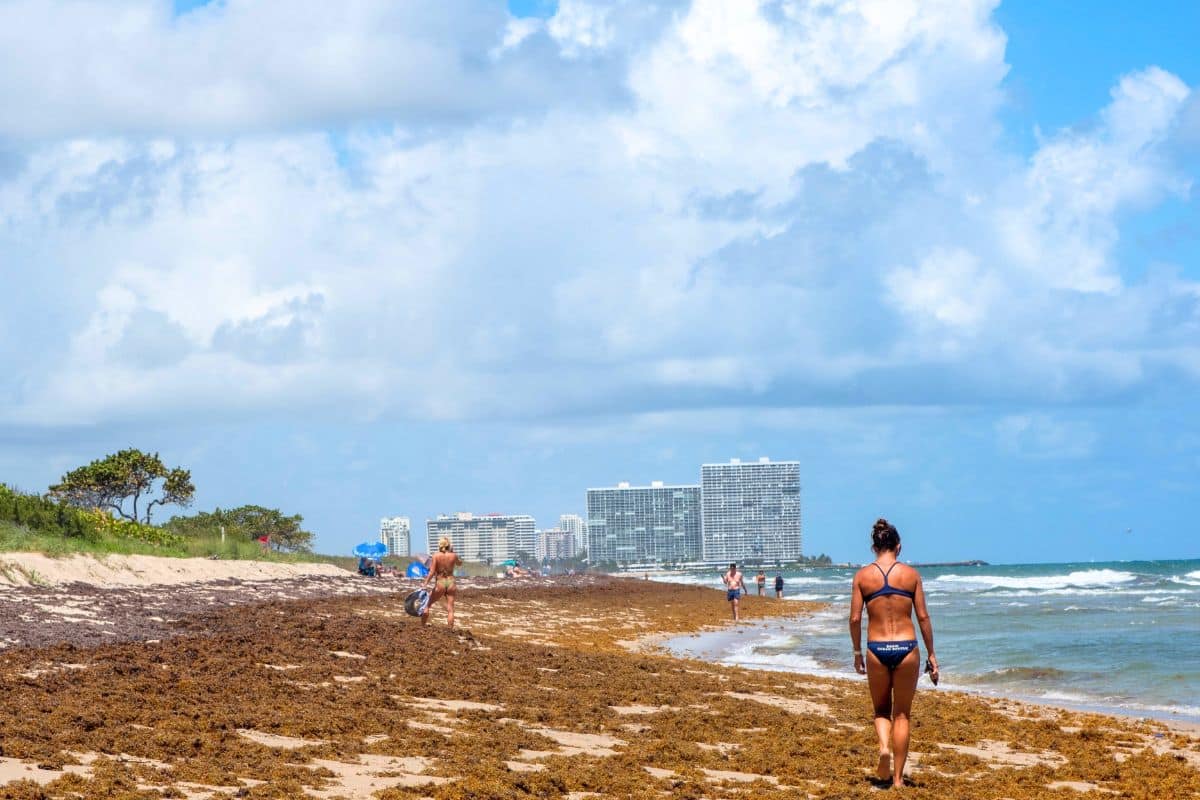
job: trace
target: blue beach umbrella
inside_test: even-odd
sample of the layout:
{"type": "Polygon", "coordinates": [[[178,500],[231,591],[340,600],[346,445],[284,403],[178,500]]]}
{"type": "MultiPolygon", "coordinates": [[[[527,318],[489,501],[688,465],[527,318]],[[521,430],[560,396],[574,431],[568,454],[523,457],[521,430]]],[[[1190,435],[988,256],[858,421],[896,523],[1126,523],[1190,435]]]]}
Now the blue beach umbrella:
{"type": "Polygon", "coordinates": [[[414,561],[407,566],[406,573],[406,577],[411,578],[424,578],[429,574],[429,570],[424,564],[414,561]]]}
{"type": "Polygon", "coordinates": [[[354,547],[353,554],[358,557],[377,558],[381,558],[387,555],[388,551],[387,546],[381,542],[363,542],[354,547]]]}

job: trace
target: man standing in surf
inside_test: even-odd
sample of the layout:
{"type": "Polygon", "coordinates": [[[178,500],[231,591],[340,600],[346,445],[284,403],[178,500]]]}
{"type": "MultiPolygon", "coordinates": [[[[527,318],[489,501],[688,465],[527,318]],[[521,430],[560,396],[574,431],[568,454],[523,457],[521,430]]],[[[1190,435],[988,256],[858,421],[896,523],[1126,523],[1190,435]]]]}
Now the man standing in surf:
{"type": "Polygon", "coordinates": [[[727,591],[727,601],[731,603],[732,617],[734,621],[739,621],[739,606],[741,593],[745,590],[744,583],[744,576],[742,572],[738,570],[736,563],[731,563],[729,571],[725,573],[722,579],[727,591]]]}

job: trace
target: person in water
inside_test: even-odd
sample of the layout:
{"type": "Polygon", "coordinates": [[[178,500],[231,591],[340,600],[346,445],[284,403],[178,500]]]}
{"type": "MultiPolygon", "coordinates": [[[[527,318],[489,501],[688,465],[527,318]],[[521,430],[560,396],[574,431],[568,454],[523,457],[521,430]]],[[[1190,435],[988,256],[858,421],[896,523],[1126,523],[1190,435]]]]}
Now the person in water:
{"type": "Polygon", "coordinates": [[[774,580],[775,597],[780,600],[783,596],[784,579],[782,574],[777,574],[774,580]]]}
{"type": "Polygon", "coordinates": [[[727,601],[731,603],[732,616],[734,621],[739,621],[739,606],[741,593],[745,591],[744,580],[744,575],[737,567],[737,563],[731,563],[730,567],[728,572],[724,574],[722,579],[727,591],[727,601]]]}
{"type": "Polygon", "coordinates": [[[430,582],[434,581],[434,588],[427,604],[425,612],[421,615],[422,624],[427,624],[434,603],[444,596],[447,604],[447,621],[449,628],[454,626],[455,577],[454,568],[462,564],[462,560],[454,551],[449,537],[444,536],[439,539],[438,551],[431,559],[429,572],[424,581],[423,588],[428,588],[430,582]]]}
{"type": "Polygon", "coordinates": [[[875,772],[882,781],[891,778],[893,786],[903,786],[903,772],[908,753],[910,734],[910,711],[920,672],[920,656],[912,618],[914,610],[928,654],[927,669],[936,685],[939,672],[934,650],[932,624],[927,610],[921,577],[917,570],[898,561],[901,548],[898,530],[884,519],[879,519],[872,529],[872,548],[876,556],[875,561],[859,570],[853,580],[849,624],[856,672],[867,675],[874,712],[874,724],[879,742],[879,756],[875,772]],[[867,655],[861,649],[861,624],[864,607],[868,613],[867,655]]]}
{"type": "Polygon", "coordinates": [[[756,581],[758,593],[758,596],[765,596],[765,592],[766,576],[764,571],[760,569],[756,576],[756,581]]]}

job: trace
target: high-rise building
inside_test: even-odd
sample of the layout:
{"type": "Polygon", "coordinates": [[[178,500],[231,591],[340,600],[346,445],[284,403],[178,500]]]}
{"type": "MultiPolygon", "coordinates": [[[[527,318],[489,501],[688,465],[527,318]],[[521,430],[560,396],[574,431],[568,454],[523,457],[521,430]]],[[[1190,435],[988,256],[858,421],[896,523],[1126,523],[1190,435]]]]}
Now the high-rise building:
{"type": "Polygon", "coordinates": [[[626,482],[615,487],[587,489],[588,558],[591,563],[614,562],[621,564],[675,564],[698,560],[702,553],[700,487],[693,485],[665,485],[659,480],[649,486],[632,487],[626,482]]]}
{"type": "Polygon", "coordinates": [[[575,535],[569,531],[559,529],[537,530],[536,557],[539,561],[568,559],[576,557],[575,535]]]}
{"type": "Polygon", "coordinates": [[[409,517],[395,516],[382,518],[380,524],[380,541],[387,546],[389,555],[400,557],[407,557],[410,553],[410,536],[411,530],[409,517]]]}
{"type": "Polygon", "coordinates": [[[449,536],[456,553],[465,561],[497,564],[504,560],[517,558],[519,552],[533,556],[535,548],[535,522],[532,516],[497,514],[475,515],[468,512],[461,512],[453,515],[440,515],[435,519],[427,519],[427,533],[430,551],[436,552],[438,540],[443,536],[449,536]]]}
{"type": "Polygon", "coordinates": [[[575,539],[575,543],[576,555],[582,554],[588,548],[587,535],[587,525],[585,520],[577,514],[560,514],[558,529],[571,533],[575,539]]]}
{"type": "Polygon", "coordinates": [[[772,462],[762,457],[758,462],[742,463],[736,458],[725,464],[707,464],[701,466],[701,479],[703,514],[703,559],[722,563],[747,560],[755,562],[791,561],[801,557],[802,542],[799,461],[772,462]]]}

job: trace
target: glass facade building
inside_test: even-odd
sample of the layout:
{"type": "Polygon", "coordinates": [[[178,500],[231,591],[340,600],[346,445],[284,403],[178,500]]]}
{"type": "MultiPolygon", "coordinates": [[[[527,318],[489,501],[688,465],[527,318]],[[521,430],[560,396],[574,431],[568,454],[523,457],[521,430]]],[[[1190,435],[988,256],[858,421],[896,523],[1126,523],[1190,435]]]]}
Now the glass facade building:
{"type": "Polygon", "coordinates": [[[410,553],[410,543],[411,529],[409,517],[395,516],[382,518],[380,524],[380,541],[387,546],[389,555],[400,557],[407,557],[410,553]]]}
{"type": "Polygon", "coordinates": [[[757,563],[797,560],[802,554],[802,544],[799,461],[772,462],[764,458],[757,462],[743,463],[735,459],[726,464],[709,464],[701,466],[701,483],[703,502],[703,557],[705,561],[722,563],[747,561],[757,563]]]}
{"type": "Polygon", "coordinates": [[[633,487],[623,483],[614,488],[587,489],[588,558],[591,563],[614,562],[621,565],[636,564],[675,564],[699,560],[701,553],[701,510],[699,485],[669,486],[656,482],[647,487],[633,487]]]}
{"type": "Polygon", "coordinates": [[[533,516],[496,514],[478,515],[467,513],[458,513],[453,515],[441,515],[435,519],[427,520],[427,534],[430,552],[436,552],[438,540],[443,536],[448,536],[456,552],[463,560],[489,564],[498,564],[504,560],[518,558],[518,553],[525,553],[532,557],[535,551],[535,522],[533,516]]]}

